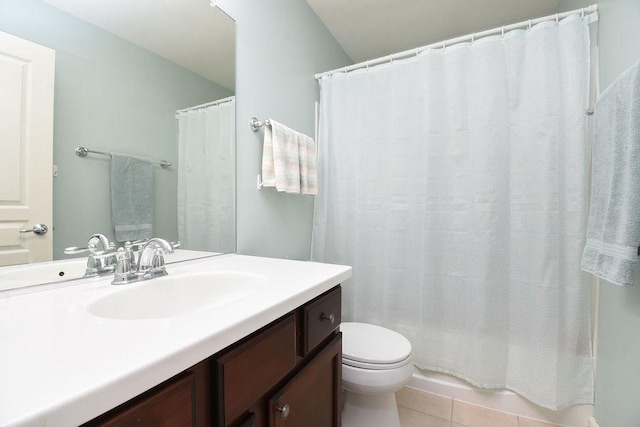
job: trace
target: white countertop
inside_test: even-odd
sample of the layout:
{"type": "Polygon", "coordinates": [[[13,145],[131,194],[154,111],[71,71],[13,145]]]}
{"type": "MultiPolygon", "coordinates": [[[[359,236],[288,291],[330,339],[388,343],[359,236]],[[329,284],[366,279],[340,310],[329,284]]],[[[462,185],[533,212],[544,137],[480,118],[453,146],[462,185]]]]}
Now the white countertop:
{"type": "Polygon", "coordinates": [[[71,426],[81,424],[117,406],[201,361],[351,277],[351,267],[344,266],[229,254],[166,267],[170,275],[202,271],[240,271],[265,275],[270,279],[264,290],[227,305],[163,319],[118,320],[102,318],[91,314],[85,309],[96,299],[153,281],[117,286],[110,285],[111,278],[79,280],[54,289],[0,298],[0,426],[71,426]]]}

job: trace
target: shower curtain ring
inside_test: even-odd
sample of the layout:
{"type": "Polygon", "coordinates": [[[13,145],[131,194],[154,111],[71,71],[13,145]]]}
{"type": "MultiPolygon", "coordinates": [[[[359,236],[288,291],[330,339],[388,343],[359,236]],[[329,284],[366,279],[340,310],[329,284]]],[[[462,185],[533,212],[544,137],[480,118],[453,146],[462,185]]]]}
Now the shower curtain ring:
{"type": "Polygon", "coordinates": [[[559,14],[556,13],[556,24],[560,23],[559,22],[559,14]]]}
{"type": "Polygon", "coordinates": [[[471,45],[475,44],[474,43],[476,33],[473,33],[472,36],[471,41],[471,45]]]}
{"type": "Polygon", "coordinates": [[[531,25],[532,26],[531,20],[528,20],[528,31],[532,30],[531,29],[531,25]]]}

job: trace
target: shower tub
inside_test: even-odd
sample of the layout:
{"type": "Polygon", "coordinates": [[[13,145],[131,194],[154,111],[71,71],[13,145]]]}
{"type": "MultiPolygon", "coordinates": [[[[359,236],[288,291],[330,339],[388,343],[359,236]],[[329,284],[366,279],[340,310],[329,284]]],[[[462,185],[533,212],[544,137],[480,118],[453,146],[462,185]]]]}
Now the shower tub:
{"type": "Polygon", "coordinates": [[[512,391],[503,389],[493,390],[479,389],[456,377],[438,372],[415,369],[414,374],[407,385],[412,388],[462,401],[500,411],[557,424],[574,427],[588,427],[593,407],[589,405],[575,405],[557,412],[542,408],[530,402],[512,391]]]}

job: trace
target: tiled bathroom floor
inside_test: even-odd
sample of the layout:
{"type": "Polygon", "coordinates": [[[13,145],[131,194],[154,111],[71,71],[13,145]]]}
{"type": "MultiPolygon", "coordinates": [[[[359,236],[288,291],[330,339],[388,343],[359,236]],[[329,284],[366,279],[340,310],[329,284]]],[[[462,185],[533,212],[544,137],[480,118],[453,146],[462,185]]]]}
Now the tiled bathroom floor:
{"type": "Polygon", "coordinates": [[[494,410],[411,388],[406,387],[396,393],[400,418],[402,427],[560,427],[557,425],[535,420],[516,415],[494,410]]]}

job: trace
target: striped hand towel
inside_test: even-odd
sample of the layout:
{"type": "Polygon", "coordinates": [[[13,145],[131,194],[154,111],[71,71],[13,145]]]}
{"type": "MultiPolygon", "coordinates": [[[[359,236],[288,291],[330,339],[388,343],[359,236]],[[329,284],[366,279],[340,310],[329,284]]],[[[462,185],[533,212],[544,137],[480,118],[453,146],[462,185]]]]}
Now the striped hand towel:
{"type": "Polygon", "coordinates": [[[262,165],[262,179],[264,187],[273,187],[278,191],[283,192],[313,195],[317,194],[317,176],[315,143],[312,138],[291,129],[275,121],[270,118],[271,127],[265,125],[262,165]]]}

